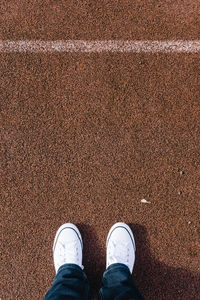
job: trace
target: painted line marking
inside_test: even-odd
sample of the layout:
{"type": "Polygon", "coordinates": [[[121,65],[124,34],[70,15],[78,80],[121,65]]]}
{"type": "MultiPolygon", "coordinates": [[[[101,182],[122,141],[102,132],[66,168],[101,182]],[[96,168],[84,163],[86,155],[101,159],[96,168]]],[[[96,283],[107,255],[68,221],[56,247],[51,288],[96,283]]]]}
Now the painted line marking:
{"type": "Polygon", "coordinates": [[[156,41],[144,40],[146,41],[116,40],[89,41],[83,40],[63,40],[53,41],[31,40],[0,40],[0,52],[4,53],[23,52],[77,52],[85,52],[89,53],[94,52],[128,52],[139,53],[143,52],[146,53],[155,53],[159,52],[168,53],[176,52],[181,53],[200,53],[200,40],[176,40],[156,41]]]}

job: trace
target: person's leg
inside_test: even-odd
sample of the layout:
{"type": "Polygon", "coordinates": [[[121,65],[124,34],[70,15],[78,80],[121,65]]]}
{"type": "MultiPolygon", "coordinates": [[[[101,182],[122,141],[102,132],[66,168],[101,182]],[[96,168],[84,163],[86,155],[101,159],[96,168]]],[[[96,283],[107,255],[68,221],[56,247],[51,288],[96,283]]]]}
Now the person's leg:
{"type": "Polygon", "coordinates": [[[133,281],[132,276],[132,272],[135,260],[135,253],[136,249],[133,234],[130,228],[127,224],[119,222],[112,226],[108,234],[107,240],[106,244],[107,248],[106,271],[104,273],[101,286],[98,297],[99,299],[112,300],[140,300],[144,299],[136,287],[133,281]]]}
{"type": "Polygon", "coordinates": [[[74,224],[68,223],[62,225],[58,230],[55,237],[54,242],[53,249],[54,267],[55,265],[56,276],[53,282],[52,286],[45,296],[45,300],[63,300],[67,299],[80,300],[78,299],[88,300],[92,299],[91,289],[87,278],[83,270],[84,268],[82,264],[82,254],[83,244],[82,240],[81,235],[77,227],[74,224]]]}
{"type": "Polygon", "coordinates": [[[99,299],[112,300],[110,299],[117,300],[140,300],[144,299],[136,287],[133,281],[132,276],[129,269],[128,268],[125,264],[112,264],[105,271],[103,276],[101,288],[99,292],[99,299]]]}
{"type": "Polygon", "coordinates": [[[56,299],[54,300],[63,299],[83,299],[85,300],[92,299],[91,296],[90,287],[86,276],[82,269],[77,265],[73,264],[65,264],[59,268],[58,272],[52,286],[48,292],[45,297],[45,300],[51,300],[56,299]]]}

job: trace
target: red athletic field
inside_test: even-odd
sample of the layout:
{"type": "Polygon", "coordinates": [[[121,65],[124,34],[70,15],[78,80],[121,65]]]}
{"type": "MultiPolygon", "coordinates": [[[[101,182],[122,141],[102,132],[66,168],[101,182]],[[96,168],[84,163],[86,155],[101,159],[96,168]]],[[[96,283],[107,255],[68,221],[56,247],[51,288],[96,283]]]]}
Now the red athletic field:
{"type": "MultiPolygon", "coordinates": [[[[84,244],[83,263],[95,295],[99,289],[105,266],[106,251],[105,244],[109,229],[116,222],[122,221],[130,225],[135,236],[137,252],[133,278],[145,299],[199,300],[200,280],[199,238],[200,162],[200,132],[199,53],[57,53],[0,53],[1,59],[1,123],[0,132],[1,146],[0,189],[1,236],[0,249],[1,256],[0,271],[1,277],[0,300],[43,299],[55,276],[52,253],[53,241],[58,227],[67,221],[77,225],[82,235],[84,244]],[[144,198],[151,203],[141,203],[144,198]]],[[[11,0],[1,2],[1,19],[0,40],[7,40],[171,40],[198,40],[200,26],[198,16],[200,5],[198,1],[99,1],[20,1],[11,0]]]]}

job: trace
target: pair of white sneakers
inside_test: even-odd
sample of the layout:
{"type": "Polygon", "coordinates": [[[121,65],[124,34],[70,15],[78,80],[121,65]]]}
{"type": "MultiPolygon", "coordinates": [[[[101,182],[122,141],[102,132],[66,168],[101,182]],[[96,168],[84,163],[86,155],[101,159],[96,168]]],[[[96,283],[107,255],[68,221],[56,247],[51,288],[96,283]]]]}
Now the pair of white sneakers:
{"type": "MultiPolygon", "coordinates": [[[[121,263],[126,265],[132,274],[135,258],[135,253],[136,249],[135,242],[132,231],[128,225],[122,222],[118,222],[113,225],[110,230],[107,237],[106,246],[107,251],[106,254],[106,268],[115,263],[121,263]]],[[[55,270],[57,274],[59,268],[64,264],[68,263],[77,265],[84,269],[84,267],[82,264],[82,258],[83,244],[81,235],[78,229],[74,224],[70,223],[66,223],[61,226],[58,230],[55,237],[53,247],[53,255],[55,270]]]]}

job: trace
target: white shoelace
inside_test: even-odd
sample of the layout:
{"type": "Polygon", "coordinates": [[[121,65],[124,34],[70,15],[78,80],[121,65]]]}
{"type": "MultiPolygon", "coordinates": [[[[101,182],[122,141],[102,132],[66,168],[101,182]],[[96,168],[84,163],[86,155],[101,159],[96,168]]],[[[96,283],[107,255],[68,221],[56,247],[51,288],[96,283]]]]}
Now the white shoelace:
{"type": "Polygon", "coordinates": [[[120,241],[109,241],[109,264],[114,263],[120,262],[121,263],[128,264],[129,262],[129,247],[130,243],[128,242],[124,243],[120,241]]]}
{"type": "MultiPolygon", "coordinates": [[[[59,242],[59,249],[58,253],[59,257],[59,261],[63,264],[67,263],[71,263],[80,264],[79,258],[78,255],[78,245],[79,241],[75,240],[76,241],[69,242],[66,244],[59,242]]],[[[81,266],[83,270],[83,266],[81,264],[81,266]]]]}

